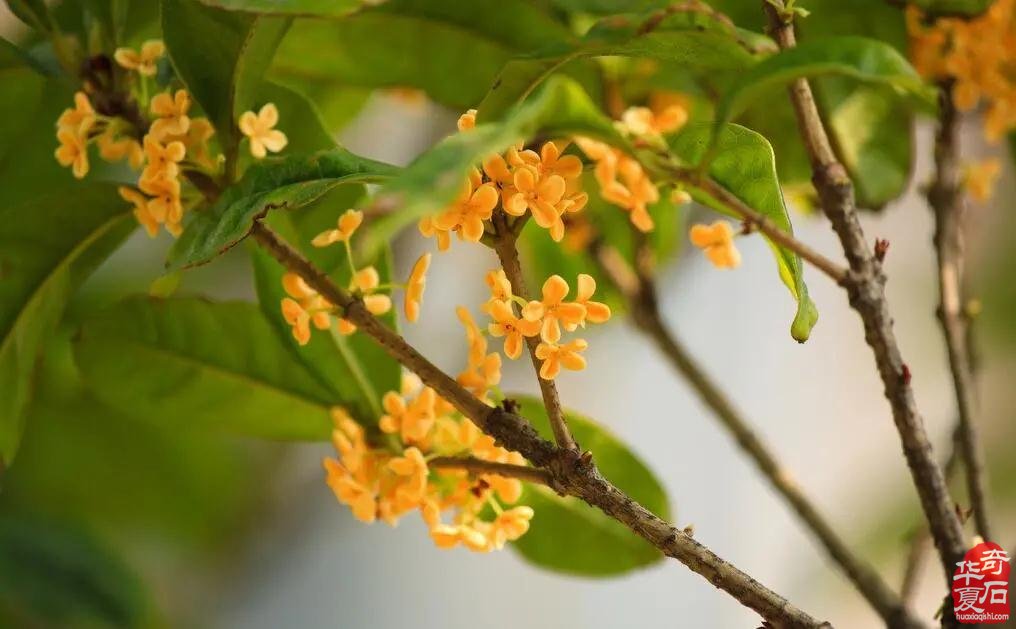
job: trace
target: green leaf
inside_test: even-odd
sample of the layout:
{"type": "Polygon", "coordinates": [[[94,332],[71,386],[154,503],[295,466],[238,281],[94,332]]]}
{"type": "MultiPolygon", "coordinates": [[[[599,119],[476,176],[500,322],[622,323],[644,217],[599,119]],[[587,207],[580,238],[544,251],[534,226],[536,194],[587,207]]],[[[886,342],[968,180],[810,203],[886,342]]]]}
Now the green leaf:
{"type": "Polygon", "coordinates": [[[288,18],[264,17],[209,8],[193,0],[161,0],[161,19],[163,35],[171,61],[178,74],[214,125],[228,161],[234,160],[240,137],[236,124],[239,114],[252,108],[254,95],[290,23],[288,18]]]}
{"type": "MultiPolygon", "coordinates": [[[[617,576],[655,563],[663,557],[658,550],[623,525],[576,498],[565,498],[542,486],[528,485],[520,503],[530,505],[536,511],[529,532],[510,546],[527,560],[543,568],[564,573],[595,577],[617,576]]],[[[569,427],[582,449],[590,451],[602,474],[623,491],[661,518],[670,519],[669,503],[663,487],[646,465],[608,430],[589,419],[572,412],[565,412],[569,427]]],[[[552,434],[542,401],[529,396],[508,396],[520,403],[520,411],[544,437],[551,438],[552,434]]]]}
{"type": "Polygon", "coordinates": [[[122,561],[90,535],[70,525],[12,515],[0,516],[0,622],[10,612],[14,611],[14,618],[31,619],[30,626],[49,626],[54,627],[89,626],[138,627],[145,618],[147,598],[140,581],[122,561]]]}
{"type": "Polygon", "coordinates": [[[499,75],[493,87],[479,107],[478,120],[497,117],[529,94],[541,82],[567,62],[584,57],[623,56],[637,57],[678,64],[687,71],[729,70],[746,68],[754,63],[760,50],[772,47],[772,43],[757,35],[736,28],[707,10],[689,10],[664,14],[634,14],[613,16],[595,24],[580,42],[546,47],[539,52],[510,61],[499,75]]]}
{"type": "Polygon", "coordinates": [[[6,3],[11,12],[23,22],[29,26],[43,32],[48,32],[50,29],[50,23],[48,18],[47,9],[44,0],[6,0],[6,3]]]}
{"type": "Polygon", "coordinates": [[[558,137],[579,134],[597,138],[618,146],[627,146],[626,142],[577,83],[565,77],[552,77],[537,95],[508,112],[503,120],[478,125],[470,131],[450,136],[423,154],[381,190],[379,195],[397,202],[400,209],[377,221],[369,233],[368,249],[379,246],[405,226],[428,214],[441,210],[458,194],[471,169],[489,156],[504,151],[511,145],[537,136],[558,137]]]}
{"type": "MultiPolygon", "coordinates": [[[[787,233],[793,232],[776,172],[772,147],[764,137],[749,129],[733,124],[723,125],[716,141],[716,153],[709,165],[708,175],[748,205],[768,218],[787,233]]],[[[797,311],[791,326],[791,336],[800,342],[806,341],[818,318],[817,309],[810,297],[803,276],[803,265],[798,255],[769,241],[775,256],[780,277],[798,303],[797,311]]],[[[689,165],[698,165],[709,150],[713,132],[710,125],[702,124],[690,126],[671,140],[671,149],[689,165]]],[[[701,189],[691,187],[689,191],[695,199],[720,211],[736,216],[701,189]]]]}
{"type": "Polygon", "coordinates": [[[472,0],[466,10],[460,0],[390,0],[340,20],[298,20],[280,48],[272,73],[280,82],[309,81],[338,88],[360,87],[364,88],[409,87],[421,89],[437,102],[458,109],[473,107],[482,99],[505,62],[517,54],[534,50],[572,38],[571,32],[532,3],[524,0],[472,0]]]}
{"type": "Polygon", "coordinates": [[[783,50],[745,71],[725,93],[717,108],[717,126],[734,118],[742,112],[761,94],[773,85],[785,85],[798,78],[826,75],[840,75],[873,84],[886,86],[907,97],[915,105],[933,112],[936,106],[936,91],[930,86],[925,84],[902,55],[892,47],[880,41],[859,37],[836,37],[802,43],[794,48],[783,50]]]}
{"type": "Polygon", "coordinates": [[[869,86],[858,86],[855,82],[837,77],[824,77],[815,92],[829,129],[836,153],[850,174],[854,184],[858,204],[868,209],[879,209],[900,196],[905,191],[911,175],[913,158],[913,121],[911,112],[891,91],[883,87],[869,86]]]}
{"type": "MultiPolygon", "coordinates": [[[[252,250],[256,287],[262,311],[282,341],[306,368],[330,393],[333,404],[344,406],[360,424],[374,425],[382,414],[380,402],[384,392],[400,390],[401,365],[362,333],[343,337],[334,330],[314,331],[308,344],[301,347],[292,336],[291,328],[281,316],[280,302],[286,295],[281,282],[285,269],[266,252],[258,248],[252,250]]],[[[361,185],[343,185],[335,188],[315,203],[295,212],[275,213],[267,219],[270,227],[342,286],[349,285],[351,276],[343,246],[319,248],[309,246],[310,240],[321,231],[334,228],[337,217],[366,193],[361,185]]],[[[392,283],[390,252],[386,246],[371,263],[377,268],[382,284],[392,283]]],[[[397,319],[394,309],[379,318],[391,328],[397,330],[397,319]]],[[[362,260],[360,267],[368,265],[362,260]]]]}
{"type": "Polygon", "coordinates": [[[178,423],[156,424],[145,417],[119,411],[97,400],[85,386],[73,360],[70,337],[76,326],[65,325],[49,342],[37,373],[37,386],[16,465],[4,475],[0,508],[4,513],[31,514],[56,519],[76,520],[117,539],[146,538],[177,551],[192,549],[209,561],[252,522],[250,515],[263,495],[265,476],[255,464],[256,454],[248,444],[231,436],[218,436],[203,430],[187,430],[178,423]],[[71,470],[75,473],[53,473],[53,461],[59,461],[61,470],[71,470]]]}
{"type": "Polygon", "coordinates": [[[190,222],[170,252],[169,265],[171,269],[185,268],[205,263],[232,247],[248,234],[256,218],[265,214],[270,210],[298,208],[315,200],[332,188],[342,183],[375,183],[391,177],[397,171],[395,167],[357,156],[341,148],[337,148],[307,156],[289,156],[262,160],[250,167],[239,182],[226,190],[214,206],[201,213],[190,222]]]}
{"type": "Polygon", "coordinates": [[[155,299],[148,297],[128,299],[84,322],[75,344],[75,358],[84,379],[97,398],[119,411],[166,425],[196,427],[270,439],[293,440],[321,440],[329,437],[331,424],[327,410],[333,399],[290,354],[254,305],[240,302],[214,303],[195,298],[155,299]]]}
{"type": "Polygon", "coordinates": [[[261,14],[338,18],[346,16],[361,8],[366,4],[361,0],[198,0],[208,6],[230,11],[237,11],[261,14]]]}
{"type": "Polygon", "coordinates": [[[19,205],[3,205],[0,209],[0,224],[5,226],[0,232],[0,392],[0,460],[7,466],[13,460],[23,431],[25,410],[31,396],[33,371],[43,342],[54,331],[69,298],[89,275],[132,231],[137,224],[111,185],[88,185],[55,191],[19,205]]]}

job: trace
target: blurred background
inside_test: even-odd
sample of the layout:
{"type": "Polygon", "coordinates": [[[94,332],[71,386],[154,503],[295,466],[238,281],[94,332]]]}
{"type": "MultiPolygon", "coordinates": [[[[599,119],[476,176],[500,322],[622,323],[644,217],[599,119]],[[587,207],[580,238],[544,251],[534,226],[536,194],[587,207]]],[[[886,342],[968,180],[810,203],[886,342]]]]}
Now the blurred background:
{"type": "MultiPolygon", "coordinates": [[[[69,374],[57,388],[39,393],[16,465],[6,474],[0,500],[1,534],[25,553],[0,560],[33,562],[32,548],[53,545],[75,568],[48,572],[42,592],[107,599],[104,589],[82,593],[75,588],[76,568],[96,571],[111,590],[130,582],[133,603],[151,626],[268,629],[279,627],[589,627],[751,627],[759,621],[703,579],[670,560],[621,578],[597,580],[549,573],[527,564],[511,550],[485,555],[435,549],[419,519],[409,516],[397,528],[357,523],[323,482],[320,460],[332,450],[327,444],[270,444],[139,423],[103,409],[84,408],[69,374]]],[[[840,289],[809,269],[806,276],[821,317],[808,343],[796,344],[786,332],[794,305],[773,275],[771,252],[758,236],[738,239],[744,263],[737,271],[717,271],[681,233],[681,245],[659,267],[659,290],[666,321],[758,430],[845,538],[897,587],[911,536],[920,523],[919,508],[861,325],[840,289]]],[[[564,404],[608,426],[647,462],[667,489],[678,526],[695,525],[695,538],[804,609],[843,627],[877,626],[876,618],[690,390],[647,341],[619,316],[589,333],[588,370],[558,378],[564,404]]],[[[969,208],[968,252],[983,311],[976,324],[984,439],[991,476],[991,502],[1006,548],[1016,542],[1016,428],[1012,379],[1016,364],[1016,225],[1012,169],[1004,148],[984,146],[975,120],[963,134],[964,156],[997,155],[1005,166],[992,201],[969,208]]],[[[887,289],[902,350],[912,370],[914,390],[939,457],[949,452],[955,405],[938,321],[931,215],[919,188],[930,176],[931,126],[917,124],[912,183],[902,197],[863,219],[867,235],[890,240],[887,289]]],[[[459,112],[412,90],[362,87],[329,101],[340,140],[350,151],[402,165],[453,130],[459,112]]],[[[485,300],[484,274],[496,261],[487,249],[458,244],[434,258],[420,324],[402,324],[407,338],[437,364],[456,370],[465,349],[453,307],[485,300]]],[[[129,292],[145,292],[160,273],[171,238],[138,233],[93,276],[72,304],[70,317],[129,292]]],[[[215,264],[185,273],[179,292],[248,301],[256,299],[245,250],[240,246],[215,264]]],[[[839,245],[825,220],[800,207],[793,217],[798,236],[834,260],[841,257],[839,245]]],[[[434,247],[410,229],[394,243],[397,277],[405,277],[417,255],[434,247]]],[[[942,594],[941,576],[933,559],[926,564],[916,608],[931,614],[942,594]]],[[[510,361],[501,387],[507,392],[537,392],[530,364],[510,361]]],[[[62,375],[70,358],[55,342],[43,368],[62,375]]],[[[17,37],[17,24],[0,8],[2,35],[17,37]]],[[[714,217],[695,207],[681,217],[687,224],[714,217]]],[[[38,622],[8,610],[26,628],[38,622]]]]}

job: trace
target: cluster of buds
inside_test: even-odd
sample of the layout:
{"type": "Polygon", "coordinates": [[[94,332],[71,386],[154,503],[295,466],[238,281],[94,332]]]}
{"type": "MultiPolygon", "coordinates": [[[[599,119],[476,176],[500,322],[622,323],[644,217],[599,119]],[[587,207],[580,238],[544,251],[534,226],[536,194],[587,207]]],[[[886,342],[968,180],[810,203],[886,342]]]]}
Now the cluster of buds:
{"type": "MultiPolygon", "coordinates": [[[[197,173],[213,179],[218,176],[222,159],[221,154],[213,154],[208,145],[216,130],[206,117],[191,117],[192,96],[184,89],[160,92],[149,101],[149,92],[157,72],[157,64],[166,51],[162,41],[150,40],[137,51],[127,48],[117,49],[113,56],[121,72],[125,72],[131,93],[115,95],[124,102],[119,113],[107,115],[99,112],[94,101],[108,102],[110,98],[101,85],[86,81],[85,90],[75,93],[74,107],[63,111],[57,122],[57,137],[59,145],[54,154],[60,164],[70,167],[75,178],[84,178],[89,171],[89,144],[96,144],[101,158],[110,162],[126,161],[133,170],[140,171],[136,187],[119,187],[121,197],[132,204],[134,215],[152,238],[162,225],[173,236],[180,235],[185,210],[201,201],[201,192],[187,183],[186,173],[197,173]],[[126,117],[123,112],[137,112],[135,116],[126,117]]],[[[249,139],[251,153],[257,158],[265,157],[266,150],[279,151],[287,144],[285,134],[273,128],[278,119],[277,109],[269,102],[256,114],[247,111],[239,118],[239,128],[249,139]]]]}
{"type": "Polygon", "coordinates": [[[908,6],[906,13],[912,60],[917,71],[924,77],[935,80],[954,80],[953,99],[956,107],[962,111],[973,110],[982,99],[987,105],[984,117],[984,135],[990,142],[997,142],[1016,126],[1016,17],[1016,0],[997,0],[981,15],[970,19],[943,17],[929,23],[920,9],[912,5],[908,6]]]}
{"type": "Polygon", "coordinates": [[[417,510],[428,527],[432,539],[438,547],[449,548],[461,545],[475,552],[489,552],[519,538],[528,530],[533,511],[529,506],[505,507],[518,501],[522,494],[521,480],[493,474],[479,473],[457,468],[431,468],[428,463],[438,457],[471,457],[483,461],[521,465],[525,463],[523,456],[495,445],[493,438],[484,434],[468,419],[456,413],[450,404],[414,377],[406,376],[401,392],[388,392],[383,399],[384,414],[377,423],[381,433],[388,435],[385,446],[370,444],[367,432],[341,409],[333,409],[335,427],[332,440],[339,457],[324,459],[327,482],[340,502],[349,506],[357,519],[369,523],[380,519],[393,526],[407,513],[417,510]]]}

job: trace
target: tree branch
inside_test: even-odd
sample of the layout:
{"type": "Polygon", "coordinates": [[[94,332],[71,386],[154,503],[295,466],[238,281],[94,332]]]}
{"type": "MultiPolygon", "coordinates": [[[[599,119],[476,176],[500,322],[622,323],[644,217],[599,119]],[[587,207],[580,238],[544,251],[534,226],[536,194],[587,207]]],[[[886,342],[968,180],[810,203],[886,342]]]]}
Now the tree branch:
{"type": "MultiPolygon", "coordinates": [[[[530,297],[523,277],[516,244],[518,235],[508,223],[507,215],[500,209],[496,209],[492,218],[496,233],[493,245],[514,294],[528,301],[530,297]]],[[[571,434],[564,416],[555,381],[542,379],[539,374],[541,363],[535,352],[539,343],[539,337],[526,337],[525,339],[532,364],[534,368],[550,423],[557,445],[563,448],[574,450],[577,446],[571,434]]],[[[509,304],[513,311],[517,309],[516,304],[509,304]]]]}
{"type": "Polygon", "coordinates": [[[593,256],[606,276],[622,295],[636,325],[655,345],[755,464],[760,473],[785,500],[861,594],[890,627],[919,627],[923,624],[911,615],[896,595],[871,565],[854,555],[793,479],[789,471],[778,462],[775,456],[759,438],[729,400],[664,324],[658,305],[654,283],[646,274],[633,272],[618,251],[598,240],[591,245],[593,256]]]}
{"type": "Polygon", "coordinates": [[[489,407],[420,354],[398,334],[387,327],[367,311],[362,302],[328,278],[324,273],[258,221],[251,232],[257,242],[284,267],[298,275],[323,297],[343,310],[342,316],[355,324],[390,355],[419,376],[424,383],[434,389],[486,433],[495,438],[497,444],[520,453],[536,466],[548,470],[559,491],[580,498],[622,523],[668,556],[677,559],[774,625],[781,627],[829,627],[828,623],[818,621],[699,543],[689,535],[665,522],[615,487],[600,474],[590,455],[555,446],[538,435],[528,421],[513,412],[514,405],[508,402],[502,407],[489,407]]]}
{"type": "Polygon", "coordinates": [[[494,462],[471,457],[444,456],[432,459],[427,463],[431,468],[440,469],[460,469],[475,473],[497,475],[545,485],[553,487],[553,477],[547,470],[528,466],[494,462]]]}
{"type": "Polygon", "coordinates": [[[935,217],[936,228],[934,242],[937,259],[940,301],[938,315],[945,341],[957,405],[957,441],[964,463],[964,477],[978,535],[987,540],[991,539],[986,492],[987,472],[975,418],[974,382],[966,331],[967,324],[963,311],[963,292],[961,286],[964,262],[962,223],[964,209],[959,160],[959,115],[953,104],[951,82],[940,86],[940,116],[935,142],[935,176],[927,196],[935,217]]]}
{"type": "MultiPolygon", "coordinates": [[[[890,404],[905,456],[946,575],[950,581],[955,563],[962,559],[966,547],[963,532],[941,470],[935,460],[922,418],[917,409],[910,383],[910,371],[901,356],[884,292],[885,277],[879,261],[873,256],[858,218],[852,184],[845,169],[834,154],[807,80],[797,78],[790,87],[790,96],[813,171],[813,183],[819,195],[821,206],[842,244],[851,272],[852,279],[845,284],[851,305],[863,320],[866,340],[874,354],[886,397],[890,404]]],[[[773,35],[782,49],[792,47],[796,44],[792,22],[781,17],[781,0],[768,0],[762,3],[773,35]]]]}

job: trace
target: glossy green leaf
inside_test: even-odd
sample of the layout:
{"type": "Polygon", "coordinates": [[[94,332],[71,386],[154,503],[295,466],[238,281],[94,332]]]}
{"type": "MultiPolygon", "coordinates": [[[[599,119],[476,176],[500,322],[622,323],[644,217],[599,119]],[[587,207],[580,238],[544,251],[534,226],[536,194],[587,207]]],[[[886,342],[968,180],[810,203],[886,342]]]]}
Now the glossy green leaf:
{"type": "Polygon", "coordinates": [[[264,494],[265,474],[255,465],[257,453],[246,443],[229,435],[219,436],[203,430],[188,430],[178,422],[158,424],[141,415],[121,412],[97,400],[85,386],[74,363],[70,338],[76,327],[66,326],[50,339],[37,372],[37,383],[17,464],[4,474],[0,513],[32,514],[55,519],[80,521],[99,532],[119,539],[143,537],[175,550],[192,549],[210,560],[223,543],[229,545],[250,525],[252,512],[264,494]]]}
{"type": "Polygon", "coordinates": [[[689,10],[670,13],[661,18],[661,13],[619,15],[604,19],[593,26],[581,41],[545,47],[538,52],[525,55],[508,63],[479,107],[478,120],[499,117],[508,109],[523,99],[541,82],[567,62],[583,57],[626,56],[645,58],[677,64],[687,71],[731,70],[745,68],[753,64],[761,50],[772,48],[772,43],[761,37],[737,28],[706,10],[689,10]]]}
{"type": "MultiPolygon", "coordinates": [[[[658,550],[623,525],[576,498],[565,498],[542,486],[528,485],[520,503],[530,505],[536,511],[529,532],[510,546],[527,560],[543,568],[564,573],[596,577],[617,576],[655,563],[663,557],[658,550]]],[[[605,428],[576,413],[566,412],[566,418],[573,434],[582,449],[591,452],[598,467],[605,477],[634,499],[660,517],[670,519],[669,503],[662,484],[635,454],[605,428]]],[[[542,401],[529,396],[508,396],[520,403],[522,415],[529,419],[544,437],[551,438],[552,434],[542,401]]]]}
{"type": "MultiPolygon", "coordinates": [[[[753,131],[737,125],[726,124],[718,136],[715,155],[709,165],[709,176],[748,205],[768,218],[786,232],[793,232],[776,172],[772,147],[764,137],[753,131]]],[[[769,241],[775,256],[780,277],[798,303],[797,311],[791,326],[791,335],[800,342],[806,341],[818,318],[818,312],[808,293],[804,279],[802,262],[796,254],[769,241]]],[[[671,140],[671,149],[689,165],[698,165],[709,150],[712,132],[711,125],[702,124],[691,126],[671,140]]],[[[720,211],[730,213],[723,205],[698,188],[691,188],[690,192],[695,199],[720,211]]]]}
{"type": "Polygon", "coordinates": [[[363,7],[365,3],[361,0],[199,0],[203,4],[220,9],[261,14],[300,16],[338,18],[346,16],[363,7]]]}
{"type": "Polygon", "coordinates": [[[437,102],[458,109],[473,107],[482,99],[504,64],[513,56],[572,38],[570,31],[532,3],[524,0],[472,0],[466,9],[460,0],[390,0],[340,20],[298,20],[280,48],[272,73],[280,82],[298,85],[311,81],[336,88],[411,87],[421,89],[437,102]]]}
{"type": "Polygon", "coordinates": [[[111,186],[83,185],[56,191],[22,204],[0,206],[0,286],[0,438],[0,459],[8,466],[15,455],[23,429],[25,410],[31,396],[33,371],[43,342],[55,329],[70,296],[96,267],[121,243],[137,224],[111,186]]]}
{"type": "Polygon", "coordinates": [[[121,411],[167,425],[196,427],[251,436],[287,440],[326,440],[332,427],[327,410],[334,397],[310,376],[279,339],[255,305],[240,302],[216,303],[190,298],[159,300],[148,297],[128,299],[96,315],[84,323],[75,344],[75,357],[83,378],[98,399],[121,411]]]}
{"type": "MultiPolygon", "coordinates": [[[[294,355],[331,395],[334,404],[343,406],[363,425],[374,425],[382,413],[380,402],[384,392],[400,389],[401,365],[362,333],[343,337],[334,330],[314,331],[308,344],[300,347],[293,338],[291,328],[281,316],[280,302],[286,295],[282,287],[282,277],[286,270],[263,250],[256,248],[252,250],[256,287],[262,311],[281,339],[294,355]]],[[[351,274],[345,252],[341,245],[324,248],[310,247],[309,241],[320,232],[334,227],[338,216],[358,201],[365,193],[362,185],[342,185],[332,190],[314,204],[293,212],[275,213],[267,219],[270,226],[288,242],[299,249],[314,263],[342,286],[349,285],[351,274]]],[[[370,263],[378,270],[382,284],[392,283],[390,252],[386,246],[370,263]]],[[[397,329],[395,307],[388,313],[380,317],[390,328],[397,329]]],[[[360,261],[359,267],[367,266],[367,261],[360,261]]]]}
{"type": "Polygon", "coordinates": [[[226,190],[215,205],[192,219],[170,252],[169,266],[173,269],[203,264],[235,245],[249,233],[255,219],[271,210],[298,208],[315,200],[332,188],[343,183],[373,183],[385,180],[398,171],[395,167],[357,156],[340,147],[306,156],[299,155],[261,160],[248,169],[240,181],[226,190]]]}
{"type": "Polygon", "coordinates": [[[161,21],[164,39],[174,68],[215,127],[228,162],[234,158],[240,136],[236,124],[239,114],[254,107],[254,95],[290,23],[289,18],[269,17],[225,11],[204,6],[195,0],[161,0],[161,21]]]}
{"type": "Polygon", "coordinates": [[[29,623],[8,626],[80,627],[86,626],[135,627],[141,625],[146,613],[147,597],[139,580],[126,565],[93,537],[82,530],[70,525],[12,515],[0,516],[0,622],[11,613],[14,619],[29,623]]]}
{"type": "Polygon", "coordinates": [[[785,85],[798,78],[826,75],[837,75],[892,88],[916,105],[932,111],[936,106],[936,91],[930,86],[925,84],[902,55],[889,45],[876,40],[860,37],[836,37],[802,43],[794,48],[783,50],[745,71],[725,93],[717,108],[717,125],[730,120],[745,110],[758,95],[775,85],[785,85]]]}
{"type": "Polygon", "coordinates": [[[397,231],[424,216],[442,209],[458,194],[471,169],[493,154],[505,151],[512,144],[539,136],[558,137],[579,134],[602,139],[614,145],[625,146],[626,142],[576,82],[564,77],[553,77],[537,95],[510,111],[499,121],[478,125],[469,132],[453,134],[423,154],[381,190],[378,195],[392,200],[399,209],[376,222],[369,234],[370,249],[387,242],[397,231]]]}

